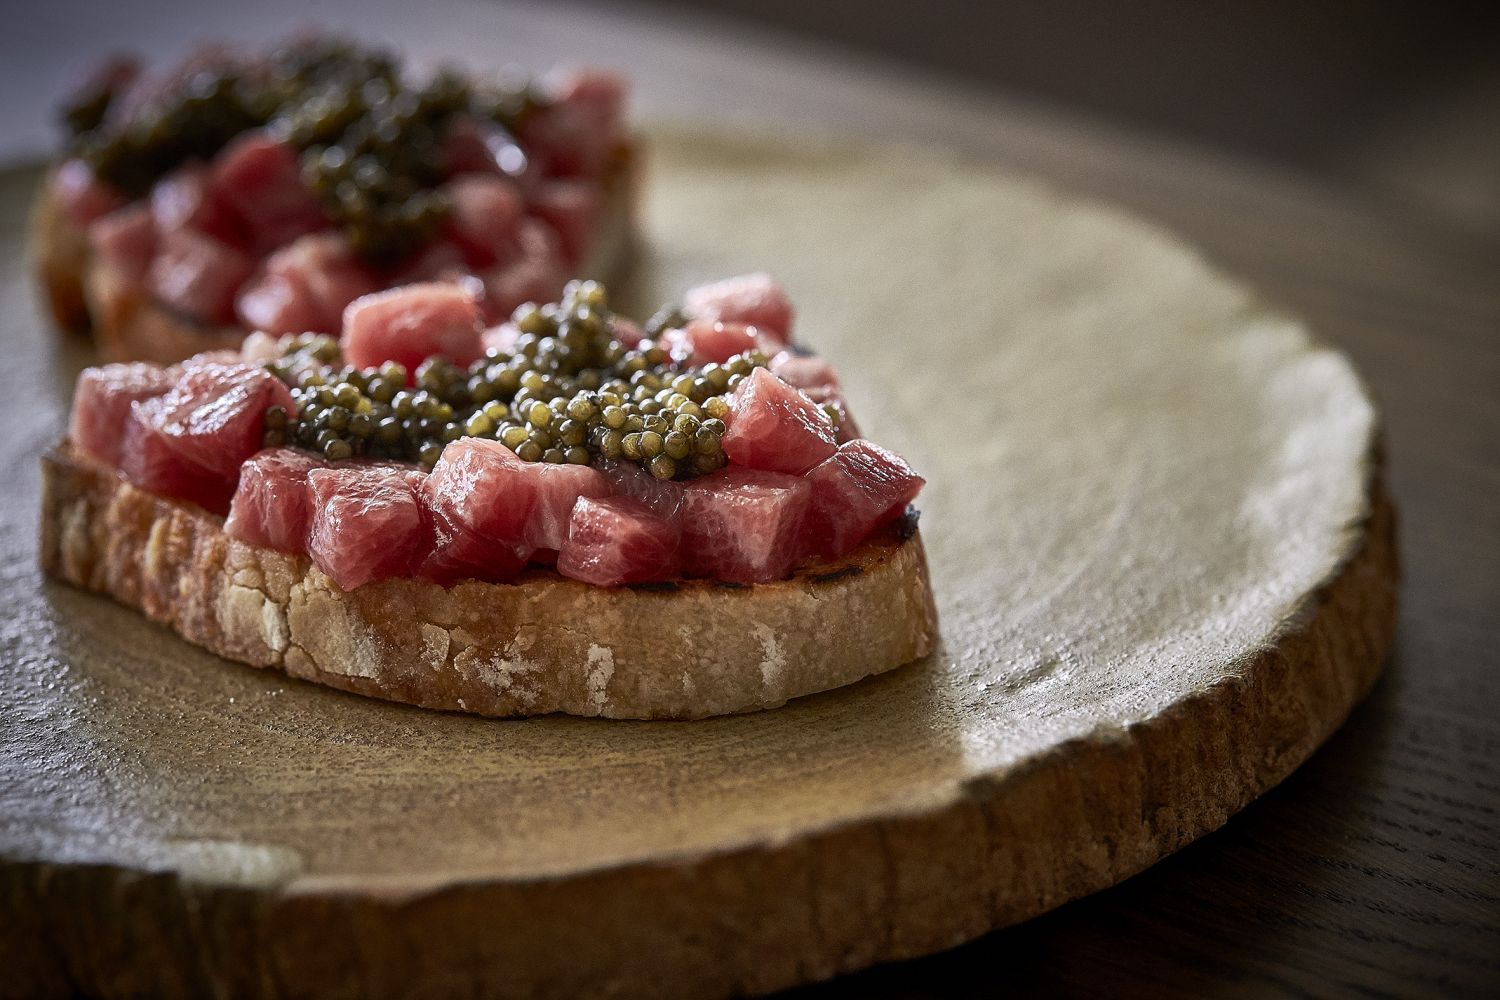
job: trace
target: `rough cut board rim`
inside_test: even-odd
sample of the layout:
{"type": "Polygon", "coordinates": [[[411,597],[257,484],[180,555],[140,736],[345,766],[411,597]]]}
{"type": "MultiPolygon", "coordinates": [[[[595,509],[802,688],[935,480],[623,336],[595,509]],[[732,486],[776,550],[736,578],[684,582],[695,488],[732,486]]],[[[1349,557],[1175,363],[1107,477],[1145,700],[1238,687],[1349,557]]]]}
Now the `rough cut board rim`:
{"type": "Polygon", "coordinates": [[[378,889],[329,877],[297,879],[279,891],[207,885],[171,872],[25,861],[0,864],[0,907],[23,916],[20,939],[63,941],[91,954],[97,982],[120,988],[215,982],[241,992],[261,991],[294,972],[299,990],[348,988],[347,964],[329,960],[330,947],[357,925],[372,941],[337,944],[359,958],[366,984],[398,992],[404,985],[431,984],[435,965],[455,970],[454,990],[476,979],[508,992],[563,995],[647,982],[699,993],[760,992],[947,947],[1122,880],[1207,832],[1294,770],[1339,724],[1374,681],[1394,630],[1395,575],[1394,512],[1381,486],[1377,442],[1372,432],[1361,464],[1366,476],[1363,516],[1347,527],[1345,557],[1287,620],[1277,645],[1237,664],[1237,676],[1192,694],[1150,721],[1072,741],[997,780],[973,778],[942,801],[764,844],[647,863],[598,868],[567,877],[489,882],[384,879],[378,889]],[[652,927],[671,930],[688,920],[727,924],[741,932],[735,954],[672,951],[652,927]],[[1219,745],[1173,769],[1171,746],[1191,731],[1239,737],[1219,745]],[[471,928],[487,922],[513,927],[523,919],[532,930],[517,941],[476,940],[471,928]],[[109,947],[121,925],[151,931],[132,943],[130,962],[109,947]],[[106,899],[98,922],[60,930],[106,899]],[[995,850],[1034,847],[1024,868],[995,850]],[[645,921],[630,899],[650,898],[659,920],[645,921]],[[808,893],[772,895],[765,885],[807,884],[808,893]],[[1116,820],[1117,833],[1085,826],[1081,816],[1116,820]],[[1141,772],[1166,776],[1148,787],[1130,783],[1141,772]],[[1046,837],[1048,823],[1073,839],[1046,837]]]}

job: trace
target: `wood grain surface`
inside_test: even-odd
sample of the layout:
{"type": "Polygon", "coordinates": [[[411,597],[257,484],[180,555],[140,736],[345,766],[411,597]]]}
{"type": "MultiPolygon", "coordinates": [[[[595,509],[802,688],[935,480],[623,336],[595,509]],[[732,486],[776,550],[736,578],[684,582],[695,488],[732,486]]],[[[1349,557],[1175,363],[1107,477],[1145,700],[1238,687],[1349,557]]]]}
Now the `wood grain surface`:
{"type": "MultiPolygon", "coordinates": [[[[914,667],[771,711],[697,723],[628,725],[559,717],[502,724],[355,699],[217,662],[118,608],[17,574],[0,640],[17,661],[31,640],[55,649],[16,670],[4,702],[13,740],[1,764],[13,805],[0,826],[8,907],[36,983],[114,992],[503,993],[532,996],[756,993],[939,949],[1109,885],[1209,831],[1304,760],[1372,684],[1390,640],[1394,611],[1394,517],[1380,487],[1375,411],[1346,362],[1162,231],[944,151],[656,129],[642,256],[624,296],[651,304],[700,279],[773,263],[800,303],[801,336],[837,362],[866,430],[904,452],[930,480],[923,501],[942,630],[939,651],[914,667]],[[82,770],[101,785],[59,802],[56,782],[82,770]],[[223,946],[240,935],[260,942],[251,951],[223,946]],[[329,951],[350,922],[363,934],[329,951]]],[[[10,354],[44,356],[47,342],[18,309],[6,326],[10,354]]],[[[17,427],[38,427],[44,406],[16,416],[17,427]]],[[[12,204],[34,175],[13,176],[12,204]]],[[[13,269],[9,301],[27,302],[13,269]]]]}
{"type": "MultiPolygon", "coordinates": [[[[792,127],[834,126],[845,132],[939,142],[1136,209],[1180,230],[1226,267],[1309,319],[1320,334],[1351,354],[1383,410],[1388,474],[1403,513],[1401,614],[1394,657],[1372,695],[1328,745],[1283,784],[1213,834],[1121,886],[940,956],[886,967],[806,990],[805,996],[988,996],[1008,990],[1084,996],[1309,995],[1489,996],[1498,991],[1500,808],[1500,614],[1500,522],[1493,497],[1500,478],[1500,301],[1498,248],[1267,165],[1244,162],[996,95],[969,91],[786,38],[731,32],[699,19],[645,22],[628,14],[465,6],[440,19],[382,2],[329,19],[473,60],[578,58],[631,67],[647,112],[692,119],[737,114],[792,127]]],[[[65,4],[51,5],[64,45],[50,49],[27,37],[28,83],[38,123],[63,62],[124,42],[166,55],[200,32],[265,38],[299,16],[297,3],[215,7],[183,18],[180,4],[157,2],[79,18],[65,4]]],[[[60,389],[52,373],[77,359],[15,359],[1,371],[7,394],[28,403],[60,389]]],[[[77,796],[104,778],[83,775],[59,782],[59,797],[77,796]]],[[[31,474],[23,466],[7,497],[11,506],[31,474]]],[[[29,574],[29,565],[7,565],[6,580],[29,574]]]]}

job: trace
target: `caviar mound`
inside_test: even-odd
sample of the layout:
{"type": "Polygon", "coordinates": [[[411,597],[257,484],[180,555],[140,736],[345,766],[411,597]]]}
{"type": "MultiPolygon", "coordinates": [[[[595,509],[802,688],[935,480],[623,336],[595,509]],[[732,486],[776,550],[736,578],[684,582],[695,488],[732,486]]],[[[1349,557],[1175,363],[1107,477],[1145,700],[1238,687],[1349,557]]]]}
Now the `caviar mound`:
{"type": "Polygon", "coordinates": [[[583,69],[533,81],[405,71],[389,53],[330,38],[301,38],[261,53],[209,47],[162,71],[146,73],[137,66],[101,75],[66,102],[66,148],[37,198],[32,241],[39,275],[60,326],[89,328],[108,359],[174,361],[202,350],[234,345],[250,331],[338,333],[344,308],[361,295],[418,281],[471,281],[487,323],[498,323],[523,301],[556,296],[569,273],[611,274],[621,264],[631,238],[636,155],[625,125],[625,83],[615,76],[583,69]]]}

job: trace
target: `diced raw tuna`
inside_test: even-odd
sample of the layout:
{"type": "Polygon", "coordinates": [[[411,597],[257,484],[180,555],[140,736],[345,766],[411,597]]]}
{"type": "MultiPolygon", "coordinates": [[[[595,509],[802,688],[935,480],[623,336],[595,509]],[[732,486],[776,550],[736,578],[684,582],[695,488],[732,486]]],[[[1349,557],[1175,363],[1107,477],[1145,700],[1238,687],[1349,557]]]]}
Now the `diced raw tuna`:
{"type": "Polygon", "coordinates": [[[832,455],[837,446],[835,429],[827,414],[803,394],[764,368],[757,368],[736,390],[730,399],[729,427],[722,439],[724,451],[734,463],[751,468],[800,474],[832,455]]]}
{"type": "Polygon", "coordinates": [[[572,513],[568,536],[558,555],[557,570],[565,576],[598,586],[609,586],[669,579],[677,574],[679,533],[677,524],[656,514],[642,502],[625,497],[588,498],[579,497],[572,513]]]}
{"type": "Polygon", "coordinates": [[[409,576],[431,550],[431,537],[420,498],[424,477],[420,471],[407,467],[357,463],[309,471],[307,479],[315,510],[308,535],[308,553],[313,560],[342,590],[349,591],[374,580],[409,576]]]}
{"type": "Polygon", "coordinates": [[[601,472],[587,465],[536,463],[520,463],[516,474],[529,479],[536,497],[522,532],[522,543],[536,551],[559,551],[567,537],[573,508],[580,497],[599,498],[610,494],[610,485],[601,472]]]}
{"type": "Polygon", "coordinates": [[[673,522],[679,518],[683,502],[684,483],[673,480],[658,480],[638,463],[627,460],[600,458],[597,467],[608,481],[611,494],[630,498],[643,503],[656,514],[673,522]]]}
{"type": "Polygon", "coordinates": [[[465,252],[465,264],[476,269],[486,269],[513,256],[516,250],[517,231],[526,205],[513,182],[493,174],[464,174],[443,186],[454,206],[447,228],[452,240],[465,252]]]}
{"type": "Polygon", "coordinates": [[[434,520],[431,524],[434,534],[430,550],[415,572],[420,577],[447,587],[467,579],[501,584],[515,579],[527,562],[527,557],[510,546],[489,541],[434,520]]]}
{"type": "Polygon", "coordinates": [[[424,500],[436,519],[448,527],[454,535],[465,534],[511,546],[519,545],[524,527],[535,503],[535,492],[517,472],[525,464],[500,442],[467,436],[447,445],[424,485],[424,500]]]}
{"type": "Polygon", "coordinates": [[[434,282],[410,285],[364,296],[349,304],[343,316],[343,348],[347,361],[358,368],[375,368],[387,361],[397,361],[412,371],[430,355],[442,355],[465,366],[482,355],[484,323],[479,305],[471,294],[458,284],[434,282]]]}
{"type": "Polygon", "coordinates": [[[96,219],[123,206],[126,200],[121,193],[98,179],[89,166],[81,160],[70,159],[59,166],[52,180],[52,193],[63,212],[74,225],[84,228],[96,219]]]}
{"type": "Polygon", "coordinates": [[[320,329],[324,322],[321,311],[304,284],[296,278],[263,270],[247,282],[236,299],[235,312],[241,323],[248,328],[281,334],[296,332],[337,333],[337,323],[334,330],[320,329]]]}
{"type": "Polygon", "coordinates": [[[209,168],[199,163],[192,163],[175,171],[156,183],[150,194],[150,207],[158,233],[169,234],[184,228],[190,228],[238,249],[245,249],[248,245],[248,234],[244,223],[233,208],[212,185],[209,168]]]}
{"type": "Polygon", "coordinates": [[[771,358],[769,369],[784,381],[802,391],[815,401],[821,402],[820,394],[826,397],[837,394],[840,389],[840,383],[832,365],[825,359],[816,355],[804,355],[789,351],[784,351],[771,358]]]}
{"type": "Polygon", "coordinates": [[[537,151],[549,176],[600,176],[608,164],[611,153],[619,143],[627,87],[623,79],[613,74],[583,70],[568,73],[557,79],[552,89],[553,102],[526,117],[519,128],[522,140],[537,151]]]}
{"type": "Polygon", "coordinates": [[[563,286],[566,276],[557,236],[546,224],[536,219],[528,218],[523,220],[517,231],[519,252],[512,261],[489,271],[483,276],[485,292],[483,304],[486,316],[491,323],[502,322],[512,314],[517,306],[529,301],[545,302],[553,298],[563,286]]]}
{"type": "Polygon", "coordinates": [[[354,300],[379,288],[373,273],[355,256],[346,239],[337,232],[320,232],[304,236],[271,254],[240,294],[235,308],[242,322],[250,328],[277,334],[311,332],[338,334],[344,310],[354,300]]]}
{"type": "Polygon", "coordinates": [[[87,235],[90,246],[99,266],[106,268],[120,281],[133,286],[141,281],[150,265],[156,246],[156,232],[150,211],[144,204],[136,203],[113,211],[96,219],[88,226],[87,235]]]}
{"type": "Polygon", "coordinates": [[[231,536],[249,543],[292,553],[305,553],[314,509],[307,476],[314,469],[325,468],[327,463],[313,455],[290,447],[261,450],[242,465],[238,483],[225,524],[225,531],[231,536]]]}
{"type": "Polygon", "coordinates": [[[122,435],[133,403],[166,393],[176,381],[176,374],[156,365],[144,363],[125,363],[86,368],[80,374],[76,384],[69,426],[69,438],[92,457],[112,467],[119,466],[122,435]]]}
{"type": "Polygon", "coordinates": [[[747,324],[783,343],[790,342],[793,314],[791,302],[784,288],[768,274],[754,273],[730,278],[691,289],[684,295],[683,310],[689,318],[747,324]]]}
{"type": "Polygon", "coordinates": [[[121,449],[121,468],[132,482],[149,492],[192,500],[220,512],[226,510],[242,463],[261,448],[265,410],[271,405],[281,405],[294,414],[296,407],[286,386],[259,364],[207,364],[185,370],[176,384],[165,394],[133,403],[121,449]]]}
{"type": "Polygon", "coordinates": [[[438,565],[445,571],[466,560],[481,565],[496,559],[503,570],[513,553],[523,561],[540,551],[556,552],[565,540],[573,507],[580,496],[602,497],[611,491],[603,474],[588,466],[524,463],[503,445],[486,439],[463,438],[448,445],[428,478],[423,497],[433,516],[440,542],[458,554],[446,553],[438,565]]]}
{"type": "Polygon", "coordinates": [[[531,553],[520,539],[535,501],[535,493],[515,470],[523,464],[504,444],[479,438],[463,438],[448,445],[424,484],[423,499],[433,526],[434,540],[431,553],[419,570],[419,575],[446,585],[466,578],[505,583],[517,575],[531,553]]]}
{"type": "Polygon", "coordinates": [[[471,173],[485,173],[507,177],[528,190],[539,174],[538,167],[507,130],[494,122],[478,122],[467,116],[457,116],[450,125],[442,143],[441,158],[445,174],[450,177],[471,173]]]}
{"type": "Polygon", "coordinates": [[[200,323],[216,324],[232,322],[235,294],[254,269],[254,263],[248,256],[211,237],[190,228],[181,228],[165,233],[147,274],[146,287],[158,300],[176,312],[200,323]]]}
{"type": "Polygon", "coordinates": [[[264,252],[289,242],[299,236],[327,227],[328,220],[313,192],[302,184],[296,153],[291,147],[260,131],[251,131],[240,136],[221,152],[212,166],[213,187],[243,220],[256,246],[264,252]]]}
{"type": "Polygon", "coordinates": [[[743,583],[768,582],[784,578],[802,556],[801,534],[811,492],[808,482],[797,476],[729,466],[686,483],[682,516],[682,558],[687,574],[743,583]]]}
{"type": "Polygon", "coordinates": [[[552,180],[540,183],[527,201],[528,210],[551,226],[557,233],[561,244],[563,260],[570,271],[574,271],[583,264],[592,248],[595,229],[599,221],[602,203],[599,188],[594,182],[581,180],[552,180]]]}
{"type": "Polygon", "coordinates": [[[805,546],[809,552],[831,558],[843,556],[856,547],[878,526],[898,516],[917,495],[925,483],[901,457],[868,441],[860,439],[843,444],[834,455],[808,472],[805,477],[812,490],[805,530],[805,546]]]}
{"type": "Polygon", "coordinates": [[[120,447],[120,470],[132,484],[154,495],[195,503],[214,513],[227,514],[235,487],[235,482],[185,459],[157,429],[161,419],[160,396],[132,403],[130,418],[125,422],[120,447]]]}
{"type": "Polygon", "coordinates": [[[684,358],[686,363],[693,366],[701,366],[712,362],[721,363],[738,354],[755,349],[758,345],[754,329],[742,323],[692,320],[683,328],[666,330],[659,339],[660,344],[676,357],[684,358]]]}
{"type": "Polygon", "coordinates": [[[836,425],[836,440],[841,444],[859,438],[860,432],[844,396],[837,376],[831,364],[823,358],[813,355],[802,355],[789,351],[783,351],[772,358],[769,367],[773,373],[798,389],[810,399],[824,407],[832,407],[839,415],[836,425]]]}

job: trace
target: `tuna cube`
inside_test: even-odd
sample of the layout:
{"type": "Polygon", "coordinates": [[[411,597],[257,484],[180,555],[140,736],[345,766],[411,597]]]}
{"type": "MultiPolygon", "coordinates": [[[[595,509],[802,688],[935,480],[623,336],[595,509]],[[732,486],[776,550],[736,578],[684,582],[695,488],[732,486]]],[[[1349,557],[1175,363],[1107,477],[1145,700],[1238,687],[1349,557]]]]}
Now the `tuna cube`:
{"type": "Polygon", "coordinates": [[[424,475],[411,467],[351,463],[337,467],[310,470],[307,479],[315,511],[308,534],[308,553],[313,560],[341,589],[348,591],[375,580],[409,575],[431,550],[432,542],[420,498],[424,475]]]}
{"type": "Polygon", "coordinates": [[[799,475],[833,454],[836,448],[836,429],[827,414],[805,395],[764,368],[757,368],[736,390],[730,400],[729,426],[722,439],[724,451],[734,463],[751,468],[799,475]]]}
{"type": "Polygon", "coordinates": [[[467,264],[475,268],[487,268],[514,254],[516,231],[524,212],[524,202],[514,183],[494,174],[471,173],[459,176],[443,186],[454,207],[447,229],[454,242],[463,249],[467,264]]]}
{"type": "Polygon", "coordinates": [[[243,133],[220,153],[212,167],[212,187],[244,222],[249,237],[259,251],[268,251],[291,241],[297,237],[327,227],[328,220],[313,192],[302,183],[296,153],[291,147],[260,131],[243,133]]]}
{"type": "Polygon", "coordinates": [[[463,438],[447,446],[425,483],[422,498],[434,531],[433,549],[418,571],[420,576],[447,585],[467,578],[501,583],[515,578],[529,557],[530,549],[520,540],[536,497],[515,474],[515,468],[523,463],[511,451],[497,442],[476,438],[463,438]]]}
{"type": "Polygon", "coordinates": [[[857,547],[876,527],[898,516],[917,495],[925,483],[901,457],[868,441],[860,439],[843,444],[834,455],[808,472],[805,478],[812,490],[805,532],[807,551],[828,558],[840,557],[857,547]]]}
{"type": "Polygon", "coordinates": [[[679,531],[676,523],[655,513],[642,502],[626,497],[597,498],[579,497],[572,512],[568,536],[559,553],[556,569],[565,576],[599,586],[609,586],[669,579],[676,575],[679,531]]]}
{"type": "Polygon", "coordinates": [[[239,480],[225,525],[225,531],[231,536],[249,543],[292,553],[305,553],[314,509],[308,478],[312,470],[326,467],[326,463],[314,455],[291,448],[276,448],[260,451],[242,465],[239,480]]]}
{"type": "Polygon", "coordinates": [[[150,208],[157,230],[165,235],[189,228],[240,250],[248,246],[249,236],[244,223],[232,207],[212,185],[209,169],[199,163],[192,163],[175,171],[156,183],[150,194],[150,208]]]}
{"type": "Polygon", "coordinates": [[[149,290],[164,305],[198,323],[218,324],[232,321],[235,294],[252,272],[255,266],[248,256],[211,237],[189,228],[180,228],[163,234],[158,251],[147,273],[146,283],[149,290]]]}
{"type": "Polygon", "coordinates": [[[619,459],[601,458],[596,465],[609,483],[610,493],[639,501],[659,516],[675,523],[679,518],[683,503],[685,484],[674,480],[659,480],[637,462],[619,459]]]}
{"type": "Polygon", "coordinates": [[[364,296],[349,304],[343,315],[343,344],[346,361],[359,368],[375,368],[387,361],[399,362],[413,372],[428,356],[441,355],[465,366],[482,355],[484,323],[476,298],[458,284],[433,282],[410,285],[364,296]]]}
{"type": "Polygon", "coordinates": [[[285,385],[259,365],[206,363],[185,369],[176,385],[164,394],[132,403],[120,454],[121,469],[134,484],[156,494],[191,500],[222,513],[227,510],[242,463],[261,449],[266,408],[279,404],[294,413],[296,407],[285,385]]]}
{"type": "Polygon", "coordinates": [[[682,557],[687,574],[740,583],[759,583],[783,579],[802,556],[801,534],[811,492],[809,484],[799,476],[730,466],[687,483],[682,514],[682,557]]]}
{"type": "Polygon", "coordinates": [[[512,474],[523,478],[535,497],[522,533],[522,542],[533,550],[550,554],[559,551],[567,538],[574,507],[580,497],[596,498],[610,495],[610,485],[601,472],[587,465],[537,463],[522,463],[512,474]]]}
{"type": "Polygon", "coordinates": [[[338,334],[344,310],[353,300],[377,290],[378,285],[370,271],[356,258],[345,237],[335,232],[307,234],[270,255],[240,294],[235,308],[245,326],[275,334],[310,332],[338,334]]]}
{"type": "Polygon", "coordinates": [[[686,365],[701,366],[710,363],[723,363],[736,355],[757,348],[758,341],[755,329],[742,323],[701,320],[691,320],[682,329],[670,329],[661,334],[660,343],[676,358],[684,359],[686,365]]]}
{"type": "Polygon", "coordinates": [[[157,235],[152,216],[147,207],[141,204],[131,204],[95,219],[87,228],[87,238],[95,260],[100,267],[108,270],[115,281],[127,286],[134,286],[143,280],[156,249],[157,235]]]}
{"type": "Polygon", "coordinates": [[[683,311],[688,317],[713,322],[735,322],[750,325],[784,343],[790,341],[793,316],[792,306],[784,288],[772,277],[763,273],[754,273],[725,279],[689,290],[684,296],[683,311]]]}
{"type": "Polygon", "coordinates": [[[520,136],[545,166],[548,176],[599,176],[607,167],[610,155],[619,140],[626,89],[624,80],[612,74],[590,71],[571,72],[555,82],[551,102],[525,117],[520,126],[520,136]]]}
{"type": "Polygon", "coordinates": [[[148,363],[128,363],[86,368],[80,374],[76,384],[70,420],[69,437],[75,444],[92,457],[112,467],[119,466],[122,434],[129,418],[132,403],[161,395],[171,389],[176,380],[176,373],[148,363]]]}
{"type": "Polygon", "coordinates": [[[527,201],[529,211],[552,227],[559,236],[563,260],[570,270],[576,270],[587,258],[601,210],[601,199],[597,186],[592,182],[576,180],[553,180],[542,183],[527,201]]]}

